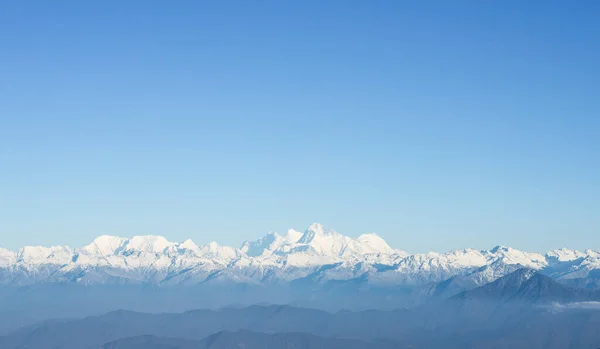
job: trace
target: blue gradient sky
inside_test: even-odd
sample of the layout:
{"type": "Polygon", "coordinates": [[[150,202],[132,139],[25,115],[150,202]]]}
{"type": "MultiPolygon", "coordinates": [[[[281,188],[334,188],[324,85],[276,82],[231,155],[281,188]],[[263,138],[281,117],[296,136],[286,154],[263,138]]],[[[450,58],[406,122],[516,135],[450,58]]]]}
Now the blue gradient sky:
{"type": "Polygon", "coordinates": [[[468,247],[487,248],[500,244],[541,252],[555,247],[600,248],[600,2],[594,1],[329,1],[108,1],[0,1],[0,245],[14,249],[26,244],[85,244],[99,234],[161,234],[172,240],[216,241],[234,246],[272,230],[303,229],[315,220],[350,236],[375,231],[395,247],[414,252],[468,247]]]}

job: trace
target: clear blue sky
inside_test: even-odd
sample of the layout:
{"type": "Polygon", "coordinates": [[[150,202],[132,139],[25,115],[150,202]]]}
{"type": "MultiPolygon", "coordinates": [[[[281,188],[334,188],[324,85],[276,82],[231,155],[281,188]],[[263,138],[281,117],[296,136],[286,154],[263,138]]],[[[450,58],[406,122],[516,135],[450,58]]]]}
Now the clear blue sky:
{"type": "Polygon", "coordinates": [[[216,242],[235,245],[273,230],[304,229],[315,220],[350,236],[375,231],[396,247],[415,252],[469,247],[490,248],[499,243],[538,252],[557,247],[600,248],[600,1],[358,1],[0,1],[0,245],[14,249],[26,244],[85,244],[98,235],[161,234],[172,240],[194,239],[197,243],[216,242]]]}

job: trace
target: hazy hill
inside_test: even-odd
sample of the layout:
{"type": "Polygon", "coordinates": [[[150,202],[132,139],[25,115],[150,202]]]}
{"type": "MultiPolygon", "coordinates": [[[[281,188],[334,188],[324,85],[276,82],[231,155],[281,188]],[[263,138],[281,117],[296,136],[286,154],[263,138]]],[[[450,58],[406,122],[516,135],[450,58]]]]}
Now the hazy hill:
{"type": "Polygon", "coordinates": [[[193,341],[189,340],[148,336],[133,337],[120,339],[103,345],[101,349],[229,349],[233,348],[256,349],[374,349],[396,349],[409,348],[406,344],[389,341],[370,341],[350,339],[325,338],[303,333],[285,333],[269,334],[244,331],[231,332],[223,331],[209,336],[203,340],[193,341]]]}

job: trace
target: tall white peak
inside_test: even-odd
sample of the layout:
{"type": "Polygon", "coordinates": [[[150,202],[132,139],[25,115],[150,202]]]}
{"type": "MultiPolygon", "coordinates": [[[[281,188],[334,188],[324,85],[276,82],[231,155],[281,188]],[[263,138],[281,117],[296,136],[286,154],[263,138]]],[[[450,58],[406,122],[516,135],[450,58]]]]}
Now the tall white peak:
{"type": "Polygon", "coordinates": [[[163,237],[161,236],[146,235],[148,236],[135,236],[130,239],[128,239],[124,245],[124,251],[131,252],[161,253],[167,248],[175,244],[168,241],[163,237]]]}
{"type": "MultiPolygon", "coordinates": [[[[349,245],[353,245],[352,239],[342,235],[332,230],[326,229],[319,223],[312,223],[306,230],[300,239],[298,240],[297,245],[309,246],[313,251],[320,255],[329,256],[341,257],[347,254],[353,254],[353,249],[348,249],[349,245]]],[[[300,251],[306,251],[303,247],[300,251]]]]}
{"type": "Polygon", "coordinates": [[[79,252],[90,255],[107,256],[116,254],[118,250],[122,249],[127,240],[123,238],[115,236],[103,235],[97,238],[91,243],[79,249],[79,252]]]}
{"type": "Polygon", "coordinates": [[[283,238],[274,232],[270,232],[263,237],[257,240],[253,241],[247,241],[243,243],[240,249],[242,252],[251,257],[256,257],[262,255],[268,251],[272,251],[278,247],[279,243],[278,242],[283,238]]]}
{"type": "Polygon", "coordinates": [[[183,242],[179,244],[177,244],[177,248],[181,249],[190,250],[196,250],[200,248],[190,239],[188,239],[183,242]]]}
{"type": "Polygon", "coordinates": [[[310,244],[313,240],[328,237],[336,237],[340,235],[332,230],[326,229],[319,223],[312,223],[306,230],[302,236],[298,241],[298,243],[303,244],[310,244]]]}
{"type": "Polygon", "coordinates": [[[380,253],[391,254],[395,252],[387,243],[387,242],[380,237],[374,233],[370,233],[368,234],[364,234],[359,236],[357,240],[360,243],[364,246],[369,248],[375,253],[380,253]]]}
{"type": "Polygon", "coordinates": [[[364,256],[370,254],[394,254],[395,252],[384,240],[375,234],[362,234],[359,238],[355,239],[345,236],[333,230],[327,229],[318,223],[312,223],[307,229],[298,241],[296,250],[306,251],[306,247],[320,255],[343,258],[358,257],[364,256]]]}
{"type": "Polygon", "coordinates": [[[283,236],[285,240],[291,243],[295,243],[299,241],[302,238],[303,234],[302,232],[297,231],[293,229],[289,229],[286,235],[283,236]]]}
{"type": "Polygon", "coordinates": [[[257,257],[263,255],[269,255],[285,246],[289,246],[294,244],[300,240],[303,234],[293,229],[289,229],[286,235],[281,236],[275,232],[270,232],[263,237],[257,240],[244,242],[240,248],[242,252],[251,257],[257,257]]]}

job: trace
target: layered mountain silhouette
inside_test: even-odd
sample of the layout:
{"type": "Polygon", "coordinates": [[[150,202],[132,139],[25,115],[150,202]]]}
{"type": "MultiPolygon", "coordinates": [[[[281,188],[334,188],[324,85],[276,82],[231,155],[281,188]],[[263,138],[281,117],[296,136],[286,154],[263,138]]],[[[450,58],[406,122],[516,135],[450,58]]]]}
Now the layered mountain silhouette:
{"type": "Polygon", "coordinates": [[[530,304],[541,303],[548,303],[552,302],[563,303],[600,300],[600,291],[589,290],[570,287],[559,283],[551,278],[542,274],[535,270],[527,268],[521,268],[510,274],[500,278],[479,288],[463,292],[454,298],[459,299],[490,300],[509,302],[525,302],[530,304]]]}
{"type": "Polygon", "coordinates": [[[325,338],[305,333],[284,333],[270,334],[245,331],[221,331],[202,340],[190,340],[171,338],[163,338],[152,336],[144,336],[125,338],[104,344],[100,349],[229,349],[233,348],[256,349],[284,349],[288,348],[307,349],[320,349],[324,348],[333,349],[396,349],[409,348],[406,344],[398,342],[381,340],[372,341],[336,338],[325,338]]]}
{"type": "Polygon", "coordinates": [[[80,319],[45,322],[15,331],[0,338],[0,347],[4,349],[34,349],[161,348],[225,348],[229,347],[262,348],[280,347],[299,348],[387,348],[440,348],[597,348],[600,343],[600,334],[597,329],[600,324],[600,311],[592,305],[600,304],[600,294],[596,291],[568,287],[532,269],[520,268],[512,273],[480,287],[465,291],[443,300],[435,300],[419,306],[391,311],[372,310],[327,312],[318,310],[288,306],[255,306],[214,310],[197,310],[180,313],[149,314],[122,310],[80,319]]]}

